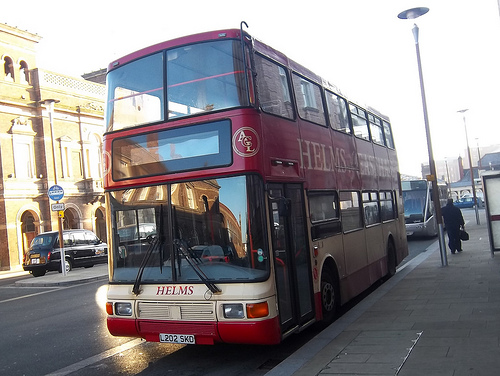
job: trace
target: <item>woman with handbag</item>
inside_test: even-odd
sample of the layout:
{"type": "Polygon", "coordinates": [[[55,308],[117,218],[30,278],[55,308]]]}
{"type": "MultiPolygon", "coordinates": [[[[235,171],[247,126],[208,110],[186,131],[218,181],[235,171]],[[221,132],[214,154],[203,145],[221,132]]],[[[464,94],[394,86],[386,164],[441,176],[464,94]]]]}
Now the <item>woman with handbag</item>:
{"type": "Polygon", "coordinates": [[[453,199],[447,199],[447,205],[442,208],[442,214],[444,221],[445,226],[448,234],[449,243],[448,244],[452,254],[455,254],[455,252],[462,252],[462,248],[460,236],[460,231],[464,229],[465,224],[461,210],[453,204],[453,199]]]}

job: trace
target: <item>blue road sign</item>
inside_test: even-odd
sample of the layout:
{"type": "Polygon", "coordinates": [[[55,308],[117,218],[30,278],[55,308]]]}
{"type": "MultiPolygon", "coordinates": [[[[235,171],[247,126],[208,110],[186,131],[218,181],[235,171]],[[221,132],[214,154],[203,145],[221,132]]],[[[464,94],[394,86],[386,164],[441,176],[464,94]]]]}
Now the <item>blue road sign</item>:
{"type": "Polygon", "coordinates": [[[57,201],[61,200],[64,196],[64,191],[62,187],[58,185],[54,185],[50,187],[48,191],[48,195],[51,200],[57,201]]]}

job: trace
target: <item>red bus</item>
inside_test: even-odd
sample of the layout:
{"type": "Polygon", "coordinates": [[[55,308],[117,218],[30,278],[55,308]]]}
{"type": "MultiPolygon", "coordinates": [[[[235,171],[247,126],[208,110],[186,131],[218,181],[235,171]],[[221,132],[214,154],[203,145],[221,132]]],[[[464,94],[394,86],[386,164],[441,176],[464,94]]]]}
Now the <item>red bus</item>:
{"type": "Polygon", "coordinates": [[[188,36],[151,46],[112,62],[108,67],[105,148],[105,181],[109,251],[109,281],[107,297],[107,324],[111,335],[141,337],[149,341],[192,344],[236,343],[274,344],[318,321],[332,322],[339,307],[382,278],[391,276],[408,252],[397,158],[388,117],[348,100],[333,85],[240,29],[231,29],[188,36]]]}

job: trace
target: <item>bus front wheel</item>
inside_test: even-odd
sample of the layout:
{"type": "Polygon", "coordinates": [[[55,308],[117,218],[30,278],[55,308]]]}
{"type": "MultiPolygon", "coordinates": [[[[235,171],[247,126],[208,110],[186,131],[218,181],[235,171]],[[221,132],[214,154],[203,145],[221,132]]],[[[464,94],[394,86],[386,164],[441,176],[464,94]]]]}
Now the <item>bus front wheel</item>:
{"type": "Polygon", "coordinates": [[[322,309],[323,321],[326,323],[332,322],[336,316],[338,311],[340,301],[339,296],[340,295],[338,285],[332,271],[328,268],[325,268],[322,273],[321,280],[321,295],[322,309]]]}

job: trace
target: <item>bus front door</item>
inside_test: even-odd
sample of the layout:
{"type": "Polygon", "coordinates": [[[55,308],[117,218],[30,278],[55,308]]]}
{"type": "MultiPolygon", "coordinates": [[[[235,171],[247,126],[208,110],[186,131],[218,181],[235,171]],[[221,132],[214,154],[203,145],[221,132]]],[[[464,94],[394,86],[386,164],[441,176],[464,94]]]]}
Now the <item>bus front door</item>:
{"type": "Polygon", "coordinates": [[[311,321],[314,317],[311,269],[306,229],[304,201],[301,184],[272,184],[269,189],[270,211],[271,216],[273,257],[278,298],[278,304],[282,335],[311,321]]]}

